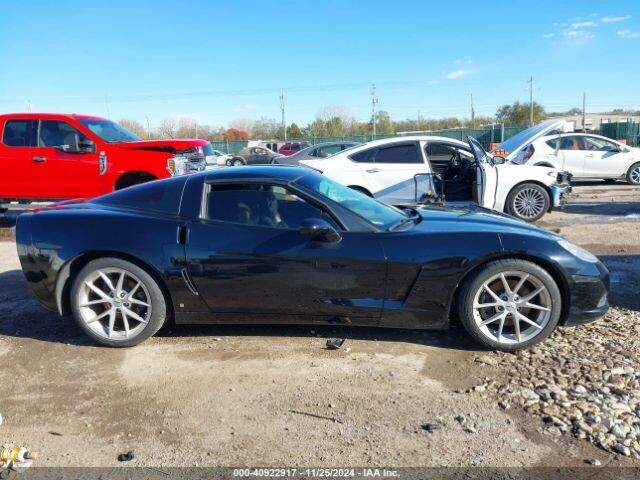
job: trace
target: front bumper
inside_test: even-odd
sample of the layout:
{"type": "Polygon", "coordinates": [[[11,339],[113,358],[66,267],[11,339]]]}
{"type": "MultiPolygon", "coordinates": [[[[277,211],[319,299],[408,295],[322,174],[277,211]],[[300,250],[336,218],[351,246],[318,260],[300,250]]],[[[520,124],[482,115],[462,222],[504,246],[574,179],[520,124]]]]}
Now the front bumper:
{"type": "Polygon", "coordinates": [[[571,185],[567,184],[557,184],[550,187],[552,202],[552,208],[561,208],[567,203],[568,197],[572,190],[571,185]]]}
{"type": "Polygon", "coordinates": [[[609,306],[607,297],[610,283],[610,279],[609,272],[603,264],[599,262],[595,265],[598,271],[598,275],[572,275],[572,279],[573,285],[571,289],[570,308],[567,316],[563,324],[566,326],[572,326],[579,325],[591,322],[603,316],[607,311],[609,306]]]}

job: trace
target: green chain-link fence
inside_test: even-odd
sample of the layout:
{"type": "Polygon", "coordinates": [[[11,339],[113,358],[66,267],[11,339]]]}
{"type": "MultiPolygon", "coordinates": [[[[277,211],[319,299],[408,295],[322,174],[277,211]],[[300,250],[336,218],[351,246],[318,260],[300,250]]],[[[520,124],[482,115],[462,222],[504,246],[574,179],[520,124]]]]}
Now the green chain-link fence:
{"type": "MultiPolygon", "coordinates": [[[[493,144],[503,141],[524,129],[519,127],[505,127],[502,125],[496,125],[492,128],[478,129],[457,128],[444,130],[412,132],[406,134],[415,135],[428,135],[441,136],[466,141],[467,136],[473,136],[487,149],[493,144]]],[[[316,137],[300,139],[291,139],[292,142],[306,142],[313,145],[328,142],[336,142],[345,141],[362,143],[374,140],[400,136],[397,134],[383,134],[379,135],[359,135],[324,137],[316,137]]],[[[225,153],[236,154],[248,145],[249,141],[212,141],[211,144],[214,149],[219,150],[225,153]]]]}

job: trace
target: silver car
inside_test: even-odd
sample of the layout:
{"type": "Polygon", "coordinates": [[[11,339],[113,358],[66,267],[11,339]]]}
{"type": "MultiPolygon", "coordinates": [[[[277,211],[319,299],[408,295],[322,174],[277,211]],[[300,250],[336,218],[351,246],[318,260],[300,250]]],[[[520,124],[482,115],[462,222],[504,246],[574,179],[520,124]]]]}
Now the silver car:
{"type": "Polygon", "coordinates": [[[329,142],[313,145],[301,150],[290,156],[277,156],[272,159],[271,164],[299,165],[300,160],[316,160],[323,159],[349,148],[359,145],[361,144],[357,142],[342,141],[338,142],[329,142]]]}

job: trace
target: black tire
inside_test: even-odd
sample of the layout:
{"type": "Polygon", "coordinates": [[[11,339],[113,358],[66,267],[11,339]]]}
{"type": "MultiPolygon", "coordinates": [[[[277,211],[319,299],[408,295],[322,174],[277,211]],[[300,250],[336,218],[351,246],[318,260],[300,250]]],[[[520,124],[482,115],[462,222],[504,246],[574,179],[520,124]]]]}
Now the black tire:
{"type": "MultiPolygon", "coordinates": [[[[168,311],[168,303],[158,283],[148,271],[131,262],[119,258],[105,257],[91,261],[79,272],[72,285],[70,301],[72,314],[78,326],[91,338],[98,343],[112,347],[130,347],[138,344],[152,336],[162,327],[166,320],[168,311]],[[137,323],[139,328],[134,336],[127,338],[106,338],[106,328],[99,322],[89,320],[94,327],[90,327],[88,322],[83,319],[89,312],[83,311],[80,302],[84,294],[85,282],[103,270],[121,270],[126,272],[130,275],[129,280],[140,282],[143,286],[138,287],[136,295],[144,295],[143,299],[150,304],[150,315],[146,315],[147,324],[137,323]]],[[[107,308],[108,302],[106,300],[95,305],[101,310],[94,314],[103,313],[107,308]]],[[[139,307],[134,304],[126,304],[133,310],[139,307]]],[[[129,328],[134,321],[132,316],[127,324],[129,328]]],[[[122,313],[116,313],[121,316],[119,322],[123,325],[122,313]]],[[[139,309],[137,314],[143,315],[139,309]]],[[[113,272],[114,277],[119,274],[113,272]]],[[[112,304],[109,308],[116,308],[112,304]]]]}
{"type": "Polygon", "coordinates": [[[627,182],[630,184],[635,185],[640,185],[640,162],[633,164],[629,169],[626,175],[627,182]]]}
{"type": "Polygon", "coordinates": [[[231,165],[234,166],[241,166],[246,165],[246,163],[243,158],[239,157],[235,157],[231,159],[231,165]]]}
{"type": "MultiPolygon", "coordinates": [[[[544,340],[556,328],[561,314],[562,302],[560,291],[556,282],[548,272],[538,265],[529,261],[518,259],[502,259],[485,264],[463,282],[457,296],[457,308],[460,321],[470,335],[480,344],[491,349],[503,351],[514,351],[534,345],[544,340]],[[477,315],[482,315],[482,313],[474,311],[474,300],[480,289],[484,292],[483,285],[495,276],[507,272],[513,273],[517,272],[526,274],[540,282],[547,289],[550,312],[545,320],[544,327],[538,331],[538,328],[526,327],[533,331],[531,338],[518,342],[513,343],[499,342],[486,334],[477,323],[477,315]]],[[[516,330],[513,325],[507,326],[506,322],[514,320],[505,319],[505,327],[516,330]]],[[[510,282],[507,274],[507,281],[512,289],[516,287],[510,282]]],[[[531,310],[524,309],[527,315],[531,315],[531,310]]],[[[547,315],[546,312],[539,311],[541,315],[547,315]]],[[[517,293],[525,288],[526,283],[517,293]]],[[[540,297],[535,296],[532,301],[540,297]]],[[[505,314],[508,309],[504,309],[505,314]]]]}
{"type": "Polygon", "coordinates": [[[518,218],[527,222],[533,222],[538,220],[544,216],[549,210],[550,204],[550,196],[546,189],[541,185],[534,183],[523,183],[514,188],[508,195],[505,210],[510,214],[518,218]],[[524,204],[529,195],[536,203],[530,206],[524,204]],[[529,208],[533,209],[531,211],[527,210],[529,208]]]}
{"type": "Polygon", "coordinates": [[[373,195],[366,189],[362,187],[356,186],[349,186],[351,189],[359,192],[369,197],[373,198],[373,195]]]}

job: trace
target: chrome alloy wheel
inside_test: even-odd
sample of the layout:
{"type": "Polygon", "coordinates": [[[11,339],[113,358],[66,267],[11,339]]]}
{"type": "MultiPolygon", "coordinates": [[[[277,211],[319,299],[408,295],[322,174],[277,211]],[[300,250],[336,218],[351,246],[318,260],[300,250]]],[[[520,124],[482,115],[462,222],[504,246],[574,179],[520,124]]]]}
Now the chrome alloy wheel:
{"type": "Polygon", "coordinates": [[[636,184],[640,184],[640,165],[638,165],[630,172],[629,177],[632,183],[636,184]]]}
{"type": "Polygon", "coordinates": [[[543,193],[537,189],[529,187],[531,188],[525,188],[517,193],[513,201],[513,208],[521,218],[531,219],[535,218],[543,213],[546,205],[545,199],[543,193]]]}
{"type": "Polygon", "coordinates": [[[142,281],[130,272],[121,268],[114,267],[99,269],[88,275],[76,296],[76,300],[82,321],[95,333],[100,337],[111,340],[125,340],[134,338],[142,331],[149,321],[152,308],[149,291],[142,281]]]}
{"type": "Polygon", "coordinates": [[[482,334],[491,340],[503,344],[517,344],[525,342],[539,334],[549,322],[552,316],[552,302],[550,293],[541,280],[532,274],[520,271],[506,271],[490,277],[478,290],[475,294],[473,302],[473,313],[474,321],[482,334]]]}

